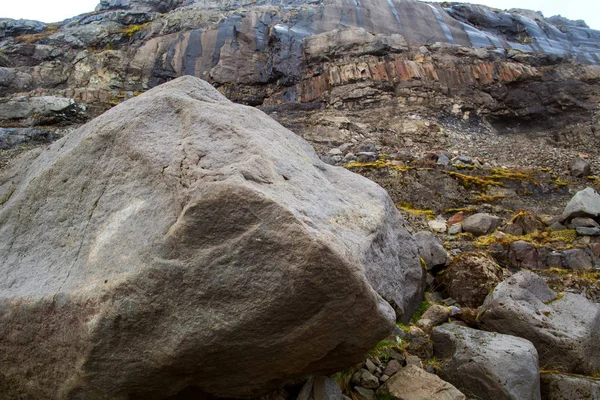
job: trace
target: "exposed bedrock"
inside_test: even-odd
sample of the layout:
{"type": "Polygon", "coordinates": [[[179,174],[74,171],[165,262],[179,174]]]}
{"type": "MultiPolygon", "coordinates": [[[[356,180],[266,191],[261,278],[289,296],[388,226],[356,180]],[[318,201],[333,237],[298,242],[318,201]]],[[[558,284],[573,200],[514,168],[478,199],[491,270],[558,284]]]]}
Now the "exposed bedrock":
{"type": "Polygon", "coordinates": [[[224,397],[255,397],[285,382],[312,374],[333,372],[361,361],[368,350],[391,332],[397,319],[407,321],[421,300],[424,278],[415,242],[386,192],[374,183],[348,171],[322,163],[309,144],[256,109],[231,103],[206,82],[185,76],[120,105],[50,146],[45,152],[30,152],[0,180],[0,327],[0,388],[3,398],[163,399],[190,387],[209,395],[224,397]]]}
{"type": "Polygon", "coordinates": [[[0,20],[0,83],[0,96],[55,96],[71,98],[78,103],[91,104],[90,117],[141,92],[182,75],[193,75],[209,81],[231,100],[257,106],[330,107],[348,109],[403,105],[415,97],[423,99],[419,104],[432,115],[469,118],[502,133],[537,131],[543,129],[560,132],[578,126],[588,134],[597,110],[600,76],[600,33],[575,22],[544,18],[538,14],[521,10],[499,12],[484,7],[456,4],[449,7],[412,1],[381,0],[343,1],[209,1],[163,2],[127,0],[111,1],[101,1],[98,13],[75,17],[60,24],[35,24],[30,21],[0,20]]]}

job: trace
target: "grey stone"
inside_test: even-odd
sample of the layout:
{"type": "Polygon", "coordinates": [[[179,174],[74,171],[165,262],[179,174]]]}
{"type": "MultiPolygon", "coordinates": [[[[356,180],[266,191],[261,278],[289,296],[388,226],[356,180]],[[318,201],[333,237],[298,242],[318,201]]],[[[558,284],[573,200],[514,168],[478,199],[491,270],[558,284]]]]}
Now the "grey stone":
{"type": "Polygon", "coordinates": [[[23,97],[0,100],[0,121],[12,121],[12,123],[19,123],[23,126],[31,126],[35,124],[48,124],[62,121],[77,117],[82,110],[73,99],[53,96],[43,96],[39,97],[23,97]],[[23,123],[18,121],[23,119],[23,123]]]}
{"type": "Polygon", "coordinates": [[[443,165],[444,166],[448,166],[451,162],[451,160],[444,154],[440,154],[437,159],[437,164],[443,165]]]}
{"type": "Polygon", "coordinates": [[[379,389],[377,393],[396,400],[465,400],[466,398],[460,391],[449,383],[444,381],[437,376],[427,372],[420,368],[413,365],[409,365],[403,368],[393,376],[379,389]]]}
{"type": "Polygon", "coordinates": [[[437,291],[433,292],[426,292],[425,295],[425,300],[429,302],[430,303],[439,303],[443,301],[443,295],[440,291],[437,291]]]}
{"type": "Polygon", "coordinates": [[[578,217],[573,219],[572,219],[569,224],[569,228],[574,229],[582,227],[592,228],[596,228],[600,227],[600,223],[599,225],[594,219],[587,217],[578,217]]]}
{"type": "Polygon", "coordinates": [[[577,234],[581,236],[600,236],[600,227],[577,227],[576,230],[577,234]]]}
{"type": "Polygon", "coordinates": [[[422,368],[422,364],[421,360],[418,356],[414,355],[407,355],[406,358],[406,366],[412,366],[420,368],[422,368]]]}
{"type": "Polygon", "coordinates": [[[272,391],[282,380],[299,378],[316,371],[341,369],[363,360],[364,354],[394,329],[396,318],[394,311],[382,296],[392,302],[401,319],[408,319],[422,299],[424,277],[415,242],[386,192],[374,183],[344,169],[323,165],[309,144],[256,109],[231,103],[208,83],[189,76],[172,81],[125,102],[66,136],[33,159],[21,159],[0,180],[0,198],[8,198],[0,207],[0,347],[7,362],[0,363],[0,374],[13,392],[2,395],[42,399],[74,396],[164,398],[191,386],[217,397],[242,397],[272,391]]]}
{"type": "Polygon", "coordinates": [[[52,135],[49,131],[31,128],[0,128],[0,149],[8,149],[13,147],[31,142],[48,142],[52,140],[52,135]]]}
{"type": "Polygon", "coordinates": [[[357,395],[360,400],[375,400],[375,391],[358,386],[357,386],[353,388],[356,395],[357,395]]]}
{"type": "Polygon", "coordinates": [[[365,366],[370,373],[374,373],[375,372],[377,368],[375,364],[369,359],[368,358],[365,362],[365,366]]]}
{"type": "Polygon", "coordinates": [[[451,235],[456,235],[461,233],[462,231],[462,223],[457,223],[452,225],[451,225],[448,230],[448,234],[451,235]]]}
{"type": "Polygon", "coordinates": [[[509,223],[501,228],[501,231],[506,234],[517,236],[519,236],[523,235],[523,228],[519,225],[513,223],[509,223]]]}
{"type": "Polygon", "coordinates": [[[592,257],[588,254],[583,249],[577,248],[575,249],[570,249],[562,251],[564,262],[564,267],[575,270],[585,270],[594,268],[592,257]]]}
{"type": "Polygon", "coordinates": [[[446,250],[432,232],[426,231],[416,232],[414,236],[418,246],[420,257],[423,259],[428,270],[445,265],[447,261],[447,254],[446,250]]]}
{"type": "Polygon", "coordinates": [[[371,372],[365,370],[365,371],[362,372],[360,379],[360,386],[365,388],[368,389],[375,389],[379,387],[379,382],[378,378],[374,376],[371,372]]]}
{"type": "Polygon", "coordinates": [[[137,11],[147,12],[154,11],[164,13],[172,10],[182,3],[178,0],[100,0],[99,4],[96,8],[97,11],[120,9],[129,9],[137,11]]]}
{"type": "Polygon", "coordinates": [[[589,187],[576,193],[567,205],[562,215],[562,220],[569,221],[574,218],[579,217],[588,217],[595,218],[600,216],[600,195],[592,188],[589,187]]]}
{"type": "Polygon", "coordinates": [[[450,312],[449,308],[438,304],[434,304],[427,309],[419,320],[416,325],[424,331],[426,332],[431,330],[434,327],[448,321],[450,316],[450,312]]]}
{"type": "Polygon", "coordinates": [[[296,400],[308,400],[311,398],[314,382],[314,378],[312,377],[305,382],[297,396],[296,400]]]}
{"type": "Polygon", "coordinates": [[[376,161],[377,159],[377,154],[374,152],[358,152],[356,155],[359,161],[363,162],[372,161],[376,161]]]}
{"type": "Polygon", "coordinates": [[[542,395],[545,400],[561,400],[588,399],[593,400],[600,399],[600,379],[583,376],[555,373],[541,373],[541,385],[542,395]]]}
{"type": "Polygon", "coordinates": [[[395,373],[399,371],[402,366],[401,365],[397,360],[391,360],[386,367],[384,373],[386,375],[389,377],[393,376],[395,373]]]}
{"type": "Polygon", "coordinates": [[[434,343],[434,354],[437,359],[442,360],[438,374],[443,379],[451,383],[460,390],[473,398],[507,400],[515,399],[530,400],[540,400],[540,392],[538,354],[532,343],[527,340],[512,336],[482,331],[456,325],[446,324],[435,328],[432,333],[432,339],[434,343]]]}
{"type": "Polygon", "coordinates": [[[527,241],[515,241],[510,244],[509,249],[509,255],[510,265],[517,268],[541,269],[545,269],[548,267],[547,263],[547,259],[549,251],[547,249],[538,247],[527,241]]]}
{"type": "Polygon", "coordinates": [[[313,393],[313,400],[343,400],[343,395],[341,390],[334,380],[328,377],[324,376],[318,376],[314,378],[313,393]]]}
{"type": "Polygon", "coordinates": [[[571,175],[575,177],[585,177],[589,176],[591,172],[591,168],[590,163],[586,160],[582,158],[575,158],[571,163],[570,167],[571,175]]]}
{"type": "Polygon", "coordinates": [[[485,213],[478,213],[469,217],[463,221],[462,226],[463,231],[471,233],[477,236],[488,234],[492,233],[501,223],[501,219],[495,216],[485,213]]]}
{"type": "Polygon", "coordinates": [[[47,25],[45,23],[33,20],[19,19],[18,20],[5,18],[0,18],[0,39],[9,36],[18,36],[26,34],[38,34],[44,31],[47,25]]]}
{"type": "Polygon", "coordinates": [[[553,251],[551,252],[550,252],[547,258],[547,264],[548,268],[564,268],[563,256],[562,252],[558,251],[553,251]]]}
{"type": "Polygon", "coordinates": [[[482,306],[479,321],[482,329],[521,337],[532,342],[538,351],[541,365],[546,369],[553,369],[575,373],[593,374],[600,369],[600,342],[597,338],[597,334],[600,330],[600,305],[587,300],[584,296],[571,293],[559,295],[550,290],[542,278],[532,272],[523,270],[499,284],[487,298],[482,306]]]}

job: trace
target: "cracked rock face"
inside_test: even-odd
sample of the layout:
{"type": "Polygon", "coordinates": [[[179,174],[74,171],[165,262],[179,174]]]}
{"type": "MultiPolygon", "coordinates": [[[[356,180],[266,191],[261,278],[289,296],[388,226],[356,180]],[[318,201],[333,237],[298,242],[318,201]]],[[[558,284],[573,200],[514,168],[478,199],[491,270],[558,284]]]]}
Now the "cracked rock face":
{"type": "Polygon", "coordinates": [[[192,386],[208,395],[227,397],[257,396],[287,380],[338,370],[361,360],[366,352],[393,329],[396,317],[388,299],[404,321],[412,314],[422,296],[423,275],[415,242],[385,191],[368,180],[343,169],[324,165],[306,142],[256,109],[232,104],[206,82],[186,76],[159,87],[110,110],[40,153],[30,153],[0,180],[0,346],[3,350],[0,366],[0,390],[4,398],[162,399],[192,386]]]}
{"type": "Polygon", "coordinates": [[[540,276],[526,270],[523,270],[499,284],[484,302],[479,318],[481,325],[484,330],[517,336],[531,341],[538,351],[540,363],[545,369],[584,374],[594,374],[600,367],[600,346],[597,339],[597,334],[600,330],[600,307],[581,295],[570,293],[559,295],[551,290],[540,276]]]}

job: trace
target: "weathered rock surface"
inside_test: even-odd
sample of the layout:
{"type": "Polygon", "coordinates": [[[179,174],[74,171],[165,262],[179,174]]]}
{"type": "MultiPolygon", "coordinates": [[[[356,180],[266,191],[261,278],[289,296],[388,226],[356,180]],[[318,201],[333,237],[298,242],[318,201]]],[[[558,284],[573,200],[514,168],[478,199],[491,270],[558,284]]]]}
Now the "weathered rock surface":
{"type": "Polygon", "coordinates": [[[576,158],[571,162],[570,168],[571,174],[575,177],[587,177],[591,172],[591,167],[588,161],[581,158],[576,158]]]}
{"type": "Polygon", "coordinates": [[[172,10],[182,3],[178,0],[100,0],[100,2],[96,9],[98,11],[118,9],[128,9],[145,12],[154,11],[164,13],[172,10]]]}
{"type": "Polygon", "coordinates": [[[445,265],[448,257],[445,249],[432,232],[425,231],[417,232],[414,236],[417,243],[420,257],[423,259],[428,270],[430,270],[436,267],[441,267],[445,265]]]}
{"type": "Polygon", "coordinates": [[[567,205],[562,215],[562,220],[569,221],[574,218],[579,217],[588,217],[595,218],[600,216],[600,195],[592,188],[589,187],[576,193],[567,205]]]}
{"type": "Polygon", "coordinates": [[[479,320],[482,328],[486,330],[525,338],[534,344],[539,354],[540,364],[543,368],[575,373],[593,374],[600,369],[600,343],[597,339],[597,335],[600,330],[600,306],[588,300],[583,296],[571,293],[558,295],[550,290],[542,278],[532,272],[524,270],[501,282],[486,299],[483,305],[479,320]]]}
{"type": "Polygon", "coordinates": [[[450,312],[449,308],[438,304],[434,304],[429,307],[423,314],[416,324],[418,327],[424,331],[431,331],[432,328],[445,322],[447,322],[450,316],[450,312]]]}
{"type": "Polygon", "coordinates": [[[545,248],[535,246],[529,242],[525,241],[515,241],[510,244],[508,254],[511,266],[519,268],[540,269],[548,268],[548,264],[547,262],[550,251],[545,248]]]}
{"type": "Polygon", "coordinates": [[[442,282],[451,297],[463,306],[470,307],[477,307],[481,305],[486,297],[499,282],[501,282],[505,274],[501,267],[485,255],[478,253],[464,253],[455,259],[448,269],[443,273],[442,282]]]}
{"type": "Polygon", "coordinates": [[[594,264],[592,256],[582,249],[567,249],[562,252],[563,256],[563,265],[567,268],[574,270],[588,270],[593,268],[594,264]]]}
{"type": "Polygon", "coordinates": [[[537,351],[531,342],[527,340],[508,335],[486,332],[451,324],[446,324],[433,329],[432,337],[434,344],[434,353],[436,358],[442,360],[438,375],[443,379],[449,382],[471,398],[480,399],[516,399],[531,400],[540,399],[540,383],[537,351]]]}
{"type": "Polygon", "coordinates": [[[471,233],[478,236],[492,233],[501,223],[501,219],[495,216],[485,213],[478,213],[469,217],[463,221],[462,226],[463,231],[471,233]]]}
{"type": "Polygon", "coordinates": [[[0,123],[11,122],[26,126],[35,125],[46,125],[70,119],[75,119],[82,110],[72,99],[49,96],[22,98],[9,99],[4,101],[0,101],[0,123]]]}
{"type": "Polygon", "coordinates": [[[595,399],[600,398],[600,379],[595,379],[590,377],[575,375],[552,373],[541,373],[541,385],[542,395],[545,400],[561,400],[584,399],[595,399]]]}
{"type": "Polygon", "coordinates": [[[463,400],[467,398],[459,390],[449,383],[444,381],[437,376],[429,373],[420,368],[413,365],[409,365],[392,376],[378,391],[381,395],[385,395],[397,400],[418,400],[422,399],[439,400],[463,400]]]}
{"type": "Polygon", "coordinates": [[[0,149],[7,149],[20,144],[32,141],[45,142],[49,142],[52,138],[52,134],[47,131],[30,128],[0,128],[0,149]]]}
{"type": "Polygon", "coordinates": [[[253,396],[267,392],[286,380],[321,372],[331,372],[360,361],[367,350],[391,332],[395,321],[394,311],[382,297],[393,303],[401,319],[408,318],[421,300],[423,276],[415,243],[386,193],[378,185],[345,170],[323,164],[307,143],[255,109],[232,104],[204,81],[186,76],[126,102],[79,129],[42,152],[33,153],[1,178],[0,197],[6,199],[0,209],[0,343],[4,355],[0,368],[0,391],[5,399],[110,398],[165,398],[192,386],[207,395],[227,397],[253,396]]]}
{"type": "Polygon", "coordinates": [[[341,390],[332,378],[324,376],[317,376],[308,380],[303,387],[298,395],[297,400],[306,400],[310,399],[317,400],[343,400],[344,398],[341,390]]]}

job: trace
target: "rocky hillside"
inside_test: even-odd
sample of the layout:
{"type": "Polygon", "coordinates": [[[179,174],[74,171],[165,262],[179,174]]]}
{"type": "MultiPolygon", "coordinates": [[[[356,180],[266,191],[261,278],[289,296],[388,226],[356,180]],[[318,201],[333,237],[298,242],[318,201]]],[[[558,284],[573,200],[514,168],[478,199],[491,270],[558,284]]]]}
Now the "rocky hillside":
{"type": "Polygon", "coordinates": [[[502,10],[466,4],[387,0],[102,0],[95,11],[54,24],[0,18],[0,322],[0,391],[14,398],[139,398],[174,399],[224,397],[315,400],[486,399],[594,399],[600,397],[600,305],[600,34],[582,22],[520,9],[502,10]]]}
{"type": "MultiPolygon", "coordinates": [[[[597,147],[600,131],[597,113],[598,96],[600,32],[589,29],[583,22],[554,17],[547,19],[537,13],[524,10],[503,11],[468,5],[373,0],[353,2],[326,0],[322,1],[183,1],[102,1],[95,12],[54,24],[8,20],[0,21],[0,143],[6,149],[32,139],[46,140],[64,133],[64,128],[86,121],[109,108],[152,87],[181,75],[194,75],[207,80],[233,101],[259,106],[308,139],[317,142],[346,142],[373,135],[385,135],[391,145],[411,148],[415,140],[446,149],[461,148],[484,133],[502,134],[487,143],[501,142],[494,149],[507,145],[506,134],[532,134],[561,147],[574,147],[581,153],[597,147]],[[477,134],[465,142],[462,134],[477,134]]],[[[551,148],[537,149],[522,141],[518,144],[537,157],[553,153],[551,148]]],[[[544,161],[547,167],[555,165],[553,154],[544,161]]]]}

